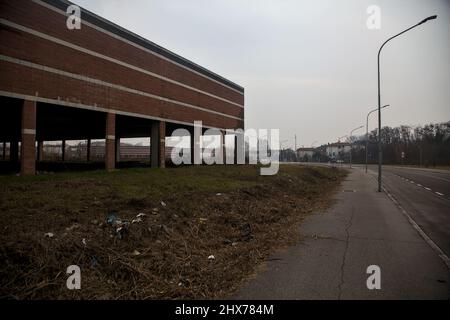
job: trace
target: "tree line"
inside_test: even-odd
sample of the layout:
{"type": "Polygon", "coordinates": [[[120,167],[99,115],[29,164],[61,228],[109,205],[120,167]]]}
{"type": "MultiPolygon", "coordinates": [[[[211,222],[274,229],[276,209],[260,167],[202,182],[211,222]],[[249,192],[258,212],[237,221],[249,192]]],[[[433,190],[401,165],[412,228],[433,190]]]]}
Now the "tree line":
{"type": "MultiPolygon", "coordinates": [[[[383,157],[383,163],[388,164],[397,164],[427,166],[437,166],[450,165],[450,121],[442,123],[432,123],[422,126],[408,126],[404,125],[394,128],[387,126],[382,128],[381,133],[381,138],[383,157]]],[[[352,158],[355,163],[365,163],[365,155],[366,135],[357,137],[353,137],[353,147],[352,158]]],[[[378,158],[378,130],[374,130],[369,133],[368,140],[368,163],[376,163],[378,158]]]]}

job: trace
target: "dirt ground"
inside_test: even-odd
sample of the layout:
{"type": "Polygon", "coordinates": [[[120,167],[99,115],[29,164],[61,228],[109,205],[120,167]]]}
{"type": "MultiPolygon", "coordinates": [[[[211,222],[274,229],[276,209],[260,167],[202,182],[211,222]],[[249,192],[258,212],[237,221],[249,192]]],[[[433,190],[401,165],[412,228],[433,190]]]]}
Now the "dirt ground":
{"type": "Polygon", "coordinates": [[[260,176],[257,166],[202,166],[171,169],[128,169],[107,173],[103,171],[76,173],[45,174],[33,177],[0,176],[0,210],[2,219],[0,238],[0,298],[5,299],[214,299],[230,297],[272,252],[300,240],[298,227],[304,217],[314,211],[321,210],[330,205],[333,193],[346,174],[339,169],[286,165],[281,167],[279,174],[274,176],[260,176]],[[81,290],[68,290],[66,268],[71,265],[78,265],[81,269],[81,290]]]}

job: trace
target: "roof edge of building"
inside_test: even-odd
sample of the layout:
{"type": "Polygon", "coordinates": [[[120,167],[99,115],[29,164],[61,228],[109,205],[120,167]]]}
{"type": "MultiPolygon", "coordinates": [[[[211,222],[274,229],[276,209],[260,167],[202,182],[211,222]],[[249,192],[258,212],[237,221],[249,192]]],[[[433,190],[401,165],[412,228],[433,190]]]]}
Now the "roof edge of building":
{"type": "MultiPolygon", "coordinates": [[[[125,39],[145,48],[170,60],[186,67],[203,75],[230,87],[244,94],[244,88],[241,86],[195,63],[141,36],[116,24],[115,23],[92,12],[80,6],[82,9],[82,18],[88,22],[93,24],[98,27],[110,32],[125,39]]],[[[67,6],[72,5],[78,5],[67,0],[39,0],[58,9],[65,11],[67,10],[67,6]]]]}

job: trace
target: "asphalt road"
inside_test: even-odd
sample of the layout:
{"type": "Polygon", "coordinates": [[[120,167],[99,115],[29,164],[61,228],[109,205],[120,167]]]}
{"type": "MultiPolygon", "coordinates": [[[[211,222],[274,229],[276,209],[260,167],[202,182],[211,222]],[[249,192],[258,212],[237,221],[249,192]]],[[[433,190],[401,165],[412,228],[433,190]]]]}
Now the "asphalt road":
{"type": "Polygon", "coordinates": [[[395,168],[386,168],[384,185],[389,194],[377,192],[377,183],[375,170],[365,174],[362,168],[357,167],[353,169],[337,194],[334,205],[325,212],[314,214],[305,219],[299,231],[303,238],[299,244],[277,253],[269,259],[259,273],[236,295],[236,299],[450,299],[449,265],[417,228],[408,216],[412,217],[434,243],[447,252],[449,237],[449,208],[447,173],[395,168]],[[372,265],[379,266],[381,271],[381,289],[370,290],[367,286],[368,273],[367,268],[372,265]]]}
{"type": "MultiPolygon", "coordinates": [[[[412,218],[445,254],[450,258],[450,171],[428,169],[385,166],[383,170],[383,186],[389,191],[412,218]]],[[[370,166],[370,173],[375,174],[378,169],[374,166],[370,166]]]]}

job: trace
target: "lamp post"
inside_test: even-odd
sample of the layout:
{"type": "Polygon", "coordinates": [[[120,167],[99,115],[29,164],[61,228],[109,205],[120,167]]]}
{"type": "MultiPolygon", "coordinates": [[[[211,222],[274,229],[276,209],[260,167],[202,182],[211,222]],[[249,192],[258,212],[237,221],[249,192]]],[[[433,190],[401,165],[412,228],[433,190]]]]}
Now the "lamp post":
{"type": "Polygon", "coordinates": [[[352,137],[353,132],[360,129],[364,127],[363,125],[360,126],[352,130],[350,133],[349,140],[350,138],[350,168],[352,168],[352,146],[353,144],[351,139],[352,137]]]}
{"type": "Polygon", "coordinates": [[[436,19],[438,15],[434,15],[426,18],[420,22],[391,37],[384,42],[381,46],[378,52],[377,62],[378,70],[378,192],[381,192],[382,186],[382,159],[381,138],[381,105],[380,82],[380,57],[381,51],[386,44],[393,39],[420,25],[427,22],[427,21],[436,19]]]}
{"type": "MultiPolygon", "coordinates": [[[[365,154],[366,152],[365,159],[365,171],[367,174],[368,170],[368,123],[370,114],[374,112],[378,111],[378,109],[373,109],[375,110],[370,111],[367,116],[366,123],[366,147],[365,154]]],[[[381,109],[388,107],[390,105],[384,105],[381,109]]]]}

